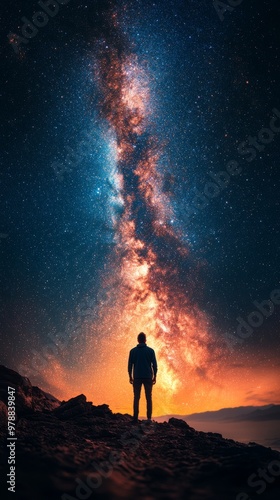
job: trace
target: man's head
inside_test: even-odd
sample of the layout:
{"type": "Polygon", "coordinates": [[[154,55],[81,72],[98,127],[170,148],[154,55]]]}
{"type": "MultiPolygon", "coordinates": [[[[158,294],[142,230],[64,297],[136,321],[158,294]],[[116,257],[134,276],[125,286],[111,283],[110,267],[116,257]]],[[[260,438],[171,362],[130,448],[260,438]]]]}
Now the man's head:
{"type": "Polygon", "coordinates": [[[144,332],[140,332],[138,335],[137,340],[138,338],[138,343],[145,343],[146,341],[146,336],[144,332]]]}

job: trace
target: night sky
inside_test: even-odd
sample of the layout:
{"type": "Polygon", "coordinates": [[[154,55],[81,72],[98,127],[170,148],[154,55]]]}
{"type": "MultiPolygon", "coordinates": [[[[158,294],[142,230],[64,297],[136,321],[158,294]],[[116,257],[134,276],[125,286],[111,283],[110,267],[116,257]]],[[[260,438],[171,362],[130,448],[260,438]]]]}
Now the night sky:
{"type": "Polygon", "coordinates": [[[0,265],[1,363],[29,377],[33,383],[62,399],[83,393],[96,404],[108,403],[113,411],[131,412],[131,387],[128,382],[127,358],[140,330],[146,331],[148,344],[156,350],[159,365],[158,380],[154,390],[155,414],[176,412],[183,414],[240,405],[280,403],[279,383],[280,365],[279,326],[280,322],[279,209],[279,177],[280,113],[279,84],[280,10],[278,1],[245,0],[227,10],[210,1],[100,1],[70,0],[50,7],[52,14],[34,17],[42,27],[22,28],[41,8],[36,1],[17,0],[1,6],[1,114],[0,265]]]}

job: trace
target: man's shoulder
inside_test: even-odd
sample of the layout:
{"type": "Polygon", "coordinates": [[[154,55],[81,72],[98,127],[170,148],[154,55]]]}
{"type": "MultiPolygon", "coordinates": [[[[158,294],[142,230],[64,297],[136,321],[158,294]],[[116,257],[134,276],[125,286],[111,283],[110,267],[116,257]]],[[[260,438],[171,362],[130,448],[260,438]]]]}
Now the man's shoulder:
{"type": "MultiPolygon", "coordinates": [[[[142,349],[137,348],[139,347],[138,346],[137,344],[135,347],[130,350],[130,353],[137,352],[140,350],[144,349],[143,348],[142,346],[142,349]]],[[[154,349],[146,345],[144,347],[146,351],[147,349],[150,353],[154,353],[154,349]]]]}

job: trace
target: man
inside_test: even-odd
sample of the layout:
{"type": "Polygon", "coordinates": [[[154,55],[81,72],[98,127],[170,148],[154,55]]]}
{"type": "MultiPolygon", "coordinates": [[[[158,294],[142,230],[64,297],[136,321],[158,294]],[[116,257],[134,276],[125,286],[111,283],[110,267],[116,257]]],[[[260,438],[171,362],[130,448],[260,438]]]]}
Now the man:
{"type": "Polygon", "coordinates": [[[144,385],[147,404],[147,417],[148,421],[151,421],[152,411],[152,386],[156,383],[157,363],[154,350],[146,345],[146,333],[140,332],[137,338],[138,342],[137,346],[130,350],[128,364],[129,381],[133,386],[134,393],[133,414],[133,422],[138,423],[139,405],[142,384],[144,385]],[[133,370],[133,376],[131,375],[133,370]]]}

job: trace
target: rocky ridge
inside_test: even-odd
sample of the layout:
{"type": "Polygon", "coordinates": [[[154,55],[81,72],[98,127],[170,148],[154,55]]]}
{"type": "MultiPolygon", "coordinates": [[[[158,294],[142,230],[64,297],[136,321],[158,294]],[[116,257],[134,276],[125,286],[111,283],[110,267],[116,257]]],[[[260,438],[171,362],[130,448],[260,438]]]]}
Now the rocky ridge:
{"type": "Polygon", "coordinates": [[[150,424],[144,421],[133,426],[131,416],[127,414],[113,413],[107,404],[94,406],[82,393],[66,402],[60,402],[40,389],[31,385],[30,381],[13,371],[0,366],[0,401],[1,449],[6,449],[7,440],[7,385],[13,385],[16,390],[16,494],[12,497],[5,486],[7,470],[7,453],[2,453],[0,458],[1,490],[4,484],[2,498],[15,498],[21,500],[35,500],[120,499],[152,500],[157,499],[208,500],[248,500],[256,498],[263,500],[279,500],[280,484],[280,456],[278,452],[254,443],[247,445],[223,438],[221,434],[198,432],[184,421],[177,418],[170,418],[168,422],[150,424]],[[260,470],[264,470],[269,480],[260,477],[260,470]],[[247,482],[251,476],[251,485],[247,482]]]}

